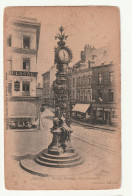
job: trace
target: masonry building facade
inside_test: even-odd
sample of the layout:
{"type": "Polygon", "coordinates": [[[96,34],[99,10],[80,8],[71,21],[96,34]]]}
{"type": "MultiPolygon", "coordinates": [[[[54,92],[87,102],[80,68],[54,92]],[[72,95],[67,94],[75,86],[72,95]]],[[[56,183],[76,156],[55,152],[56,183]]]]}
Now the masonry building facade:
{"type": "MultiPolygon", "coordinates": [[[[104,47],[97,49],[89,45],[85,45],[84,49],[80,54],[80,60],[71,67],[68,68],[68,73],[67,75],[69,83],[69,96],[70,101],[71,117],[75,119],[95,124],[102,124],[115,125],[117,121],[117,115],[116,106],[117,100],[115,90],[116,83],[115,82],[115,66],[116,66],[112,60],[112,58],[109,53],[109,49],[106,47],[104,47]]],[[[53,99],[53,91],[52,86],[50,82],[51,78],[50,70],[43,74],[43,79],[44,83],[47,83],[46,78],[47,73],[48,75],[48,83],[49,83],[47,91],[50,92],[47,96],[49,101],[48,104],[51,103],[51,93],[53,99]]],[[[55,80],[55,71],[52,76],[55,80]]],[[[43,90],[46,90],[44,87],[43,90]]],[[[45,96],[44,98],[46,98],[46,94],[45,96]]]]}
{"type": "Polygon", "coordinates": [[[36,19],[28,18],[19,18],[11,21],[10,27],[11,25],[9,35],[7,31],[6,38],[6,51],[5,55],[6,79],[6,90],[7,90],[6,94],[8,98],[8,102],[6,118],[9,126],[14,123],[14,126],[19,127],[25,126],[30,127],[35,119],[36,119],[38,115],[37,100],[36,92],[37,78],[37,60],[39,43],[40,27],[40,23],[38,23],[36,19]]]}
{"type": "Polygon", "coordinates": [[[51,66],[50,70],[49,70],[46,72],[42,74],[43,82],[43,104],[46,105],[50,106],[54,106],[54,99],[53,84],[54,80],[55,82],[56,74],[55,76],[56,72],[56,68],[54,64],[53,66],[51,66]]]}

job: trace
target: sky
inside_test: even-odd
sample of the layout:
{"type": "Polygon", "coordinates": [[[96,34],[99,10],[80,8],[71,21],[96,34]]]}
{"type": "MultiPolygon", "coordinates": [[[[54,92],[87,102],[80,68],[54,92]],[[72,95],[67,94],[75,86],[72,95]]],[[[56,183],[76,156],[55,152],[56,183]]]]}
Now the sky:
{"type": "Polygon", "coordinates": [[[55,40],[55,36],[58,31],[61,24],[65,30],[65,34],[68,35],[67,44],[72,51],[73,57],[72,61],[69,66],[71,66],[80,60],[80,51],[84,49],[85,44],[88,44],[97,48],[103,47],[109,44],[113,47],[119,46],[120,25],[119,18],[119,11],[117,7],[112,7],[108,6],[104,7],[89,6],[87,7],[13,7],[8,9],[8,16],[17,17],[21,16],[35,18],[37,19],[37,22],[41,23],[40,38],[39,43],[38,58],[37,62],[38,72],[38,82],[42,82],[41,74],[45,72],[50,69],[50,67],[54,65],[54,47],[57,46],[57,41],[55,40]]]}

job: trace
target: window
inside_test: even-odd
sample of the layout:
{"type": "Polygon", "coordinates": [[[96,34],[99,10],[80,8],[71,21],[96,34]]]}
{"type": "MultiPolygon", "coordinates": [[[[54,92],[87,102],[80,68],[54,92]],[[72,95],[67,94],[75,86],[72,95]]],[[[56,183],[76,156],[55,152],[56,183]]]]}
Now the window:
{"type": "Polygon", "coordinates": [[[46,83],[44,83],[43,87],[46,88],[46,83]]]}
{"type": "Polygon", "coordinates": [[[74,89],[73,92],[72,98],[74,99],[74,89]]]}
{"type": "Polygon", "coordinates": [[[84,81],[84,85],[87,85],[87,76],[85,76],[84,81]]]}
{"type": "Polygon", "coordinates": [[[80,91],[78,91],[78,100],[80,100],[80,91]]]}
{"type": "Polygon", "coordinates": [[[81,78],[79,76],[79,85],[81,85],[81,78]]]}
{"type": "Polygon", "coordinates": [[[114,94],[113,90],[109,89],[109,101],[113,101],[114,99],[114,94]]]}
{"type": "Polygon", "coordinates": [[[80,80],[81,78],[79,76],[78,81],[78,85],[80,85],[80,80]]]}
{"type": "Polygon", "coordinates": [[[12,83],[8,83],[8,92],[11,96],[12,92],[12,83]]]}
{"type": "Polygon", "coordinates": [[[88,85],[92,84],[91,83],[91,77],[92,76],[88,75],[88,85]]]}
{"type": "Polygon", "coordinates": [[[83,76],[81,79],[81,85],[83,85],[83,76]]]}
{"type": "Polygon", "coordinates": [[[103,95],[102,90],[99,90],[98,93],[98,97],[99,101],[102,101],[103,99],[103,95]]]}
{"type": "Polygon", "coordinates": [[[75,78],[73,78],[73,87],[75,87],[75,78]]]}
{"type": "Polygon", "coordinates": [[[12,58],[11,56],[8,60],[8,68],[10,72],[12,69],[12,58]]]}
{"type": "Polygon", "coordinates": [[[14,82],[14,91],[20,91],[20,83],[21,82],[18,81],[14,82]]]}
{"type": "Polygon", "coordinates": [[[30,71],[30,59],[29,58],[27,59],[23,59],[23,70],[30,71]]]}
{"type": "Polygon", "coordinates": [[[94,58],[97,57],[96,55],[92,55],[92,60],[96,59],[94,58]]]}
{"type": "Polygon", "coordinates": [[[91,63],[92,62],[88,61],[88,68],[91,68],[91,63]]]}
{"type": "Polygon", "coordinates": [[[40,83],[37,84],[38,88],[40,88],[40,83]]]}
{"type": "Polygon", "coordinates": [[[86,90],[85,89],[85,93],[84,96],[85,94],[84,100],[87,101],[87,98],[88,94],[86,90]]]}
{"type": "Polygon", "coordinates": [[[82,91],[82,100],[85,100],[85,91],[82,91]]]}
{"type": "Polygon", "coordinates": [[[116,109],[112,109],[111,114],[111,118],[118,118],[117,112],[116,109]]]}
{"type": "Polygon", "coordinates": [[[23,37],[23,48],[25,49],[29,49],[30,47],[30,37],[24,36],[23,37]]]}
{"type": "Polygon", "coordinates": [[[103,110],[97,110],[97,119],[103,120],[103,110]]]}
{"type": "Polygon", "coordinates": [[[98,75],[98,83],[101,84],[103,83],[103,75],[104,74],[100,73],[98,75]]]}
{"type": "Polygon", "coordinates": [[[49,95],[49,89],[47,89],[47,95],[49,95]]]}
{"type": "Polygon", "coordinates": [[[83,91],[81,91],[80,94],[80,99],[82,102],[83,98],[83,91]]]}
{"type": "Polygon", "coordinates": [[[113,81],[114,77],[113,72],[109,72],[109,83],[113,83],[113,81]]]}
{"type": "Polygon", "coordinates": [[[23,82],[22,91],[23,91],[23,95],[30,95],[30,83],[28,82],[23,82]]]}
{"type": "Polygon", "coordinates": [[[12,36],[10,34],[7,39],[7,44],[10,48],[12,44],[12,36]]]}
{"type": "Polygon", "coordinates": [[[50,85],[49,82],[47,82],[47,86],[49,89],[50,85]]]}
{"type": "Polygon", "coordinates": [[[71,84],[71,80],[72,79],[68,78],[68,85],[70,88],[71,84]]]}
{"type": "Polygon", "coordinates": [[[91,101],[91,92],[92,91],[88,90],[88,101],[91,101]]]}
{"type": "Polygon", "coordinates": [[[83,76],[83,85],[85,85],[85,76],[83,76]]]}
{"type": "Polygon", "coordinates": [[[115,116],[115,110],[112,110],[111,114],[111,118],[115,118],[116,114],[115,116]]]}

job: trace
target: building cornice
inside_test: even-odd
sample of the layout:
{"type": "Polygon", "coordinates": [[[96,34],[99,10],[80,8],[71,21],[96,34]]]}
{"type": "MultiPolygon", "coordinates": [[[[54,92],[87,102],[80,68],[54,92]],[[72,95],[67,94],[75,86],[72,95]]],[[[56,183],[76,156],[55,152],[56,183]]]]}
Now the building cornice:
{"type": "Polygon", "coordinates": [[[37,54],[37,50],[36,49],[32,49],[18,48],[12,48],[12,51],[16,53],[30,54],[37,54]]]}
{"type": "Polygon", "coordinates": [[[112,63],[108,64],[100,64],[102,65],[92,67],[92,69],[96,69],[105,67],[114,66],[114,64],[110,64],[112,63]]]}

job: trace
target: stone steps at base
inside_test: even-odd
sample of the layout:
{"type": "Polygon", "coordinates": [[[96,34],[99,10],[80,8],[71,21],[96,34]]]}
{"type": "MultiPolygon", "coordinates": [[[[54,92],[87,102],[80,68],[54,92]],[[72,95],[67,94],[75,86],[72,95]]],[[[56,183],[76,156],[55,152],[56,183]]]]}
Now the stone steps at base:
{"type": "Polygon", "coordinates": [[[65,153],[61,155],[56,155],[50,154],[48,153],[48,149],[44,149],[46,150],[42,151],[41,156],[43,156],[50,159],[62,159],[60,160],[66,159],[70,159],[78,156],[78,153],[74,152],[75,153],[65,153]]]}
{"type": "Polygon", "coordinates": [[[35,162],[38,163],[40,165],[49,167],[60,168],[65,168],[77,166],[83,163],[85,161],[81,158],[78,160],[75,159],[74,162],[66,163],[52,163],[43,161],[37,158],[36,157],[35,162]]]}
{"type": "Polygon", "coordinates": [[[52,158],[45,157],[41,154],[39,154],[37,158],[38,159],[45,162],[58,164],[62,164],[73,163],[80,160],[82,158],[79,156],[72,156],[74,157],[71,156],[66,159],[62,159],[64,158],[60,159],[52,158]]]}

